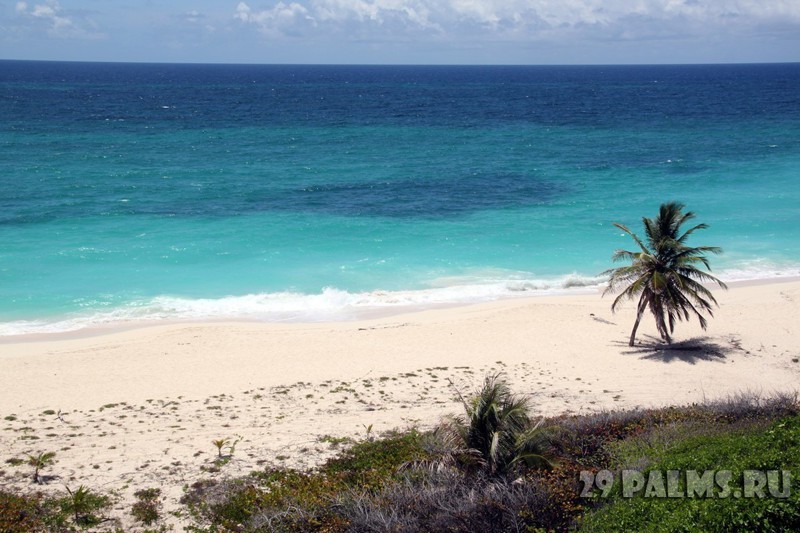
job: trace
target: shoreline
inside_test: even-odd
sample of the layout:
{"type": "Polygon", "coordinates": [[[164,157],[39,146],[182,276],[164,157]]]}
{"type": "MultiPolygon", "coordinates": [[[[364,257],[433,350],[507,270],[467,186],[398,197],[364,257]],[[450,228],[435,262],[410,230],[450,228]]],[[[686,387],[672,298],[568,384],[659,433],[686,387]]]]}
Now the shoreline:
{"type": "MultiPolygon", "coordinates": [[[[58,492],[66,484],[120,491],[119,509],[130,509],[134,490],[149,486],[165,487],[165,511],[177,508],[182,486],[208,477],[240,475],[270,464],[306,468],[318,464],[338,451],[334,441],[411,427],[430,428],[446,415],[461,412],[458,394],[474,392],[487,374],[502,372],[514,392],[527,396],[537,416],[550,416],[642,407],[659,407],[720,399],[748,392],[764,396],[798,392],[800,380],[800,280],[733,284],[729,291],[712,290],[720,304],[705,333],[695,321],[677,323],[672,346],[660,346],[651,316],[643,319],[634,348],[627,343],[636,310],[631,302],[612,315],[610,297],[589,294],[511,299],[420,311],[358,321],[317,323],[204,322],[163,324],[68,339],[30,340],[0,343],[0,374],[6,378],[0,392],[0,447],[7,450],[2,460],[55,450],[57,463],[49,470],[60,480],[35,489],[58,492]],[[220,472],[209,473],[216,454],[211,442],[222,438],[239,439],[235,458],[220,472]]],[[[31,490],[27,468],[3,466],[0,485],[31,490]]]]}
{"type": "MultiPolygon", "coordinates": [[[[276,338],[282,344],[278,358],[292,354],[302,364],[313,365],[317,356],[327,360],[325,343],[335,338],[337,344],[354,350],[351,355],[340,354],[344,363],[358,363],[365,348],[354,336],[362,332],[404,328],[423,331],[424,335],[442,337],[439,328],[454,327],[465,337],[477,335],[470,325],[483,316],[482,323],[493,322],[494,326],[517,331],[529,325],[534,330],[537,318],[546,318],[552,323],[551,309],[574,320],[577,315],[590,316],[593,325],[616,326],[618,333],[606,341],[603,352],[625,350],[634,313],[633,304],[628,302],[615,314],[610,311],[612,296],[602,298],[600,290],[559,296],[543,295],[434,307],[388,314],[366,319],[319,322],[267,322],[252,320],[224,320],[143,322],[118,324],[51,334],[33,334],[0,338],[0,369],[7,368],[3,375],[18,375],[17,383],[31,381],[30,367],[41,367],[42,378],[30,386],[58,388],[64,383],[47,378],[49,374],[79,383],[82,377],[71,365],[91,365],[98,380],[113,380],[117,371],[146,378],[148,370],[140,365],[144,360],[137,359],[137,352],[156,368],[174,371],[181,365],[202,365],[204,371],[212,372],[215,365],[226,367],[238,361],[257,367],[260,340],[264,342],[265,350],[276,338]],[[44,370],[47,365],[60,372],[51,373],[44,370]],[[221,350],[218,354],[212,348],[214,344],[221,350]],[[529,322],[520,317],[530,316],[529,322]]],[[[726,305],[732,295],[782,292],[781,288],[792,290],[800,286],[800,278],[734,282],[729,284],[730,290],[711,289],[721,305],[709,319],[709,331],[703,332],[695,319],[676,324],[675,340],[712,337],[726,328],[726,305]]],[[[646,314],[636,339],[658,341],[651,318],[646,314]]],[[[391,353],[402,352],[397,344],[403,335],[384,335],[372,349],[378,349],[381,344],[392,345],[391,353]]],[[[564,324],[549,324],[547,337],[559,337],[564,324]]],[[[751,329],[737,320],[737,328],[728,328],[727,337],[741,336],[740,328],[751,329]]],[[[567,342],[569,335],[562,331],[565,338],[557,344],[562,350],[575,351],[567,342]]],[[[305,371],[295,368],[286,376],[295,376],[299,381],[305,371]]],[[[7,391],[0,391],[0,408],[9,400],[7,391]]],[[[415,341],[415,349],[421,356],[427,347],[415,341]]],[[[490,332],[479,331],[482,342],[494,336],[490,332]]],[[[484,359],[470,346],[470,359],[484,359]]],[[[736,298],[736,303],[746,305],[753,297],[736,298]]],[[[533,340],[521,349],[530,350],[538,343],[533,340]]],[[[446,359],[453,359],[439,348],[436,354],[446,359]]],[[[490,341],[488,351],[496,350],[500,346],[490,341]]],[[[229,377],[232,373],[223,368],[219,372],[229,377]]],[[[508,349],[520,348],[518,339],[508,349]]],[[[158,392],[163,395],[171,392],[166,388],[158,392]]],[[[766,308],[767,316],[773,315],[773,310],[766,308]]],[[[230,386],[242,380],[230,379],[230,386]]],[[[597,341],[603,339],[598,330],[597,341]]]]}
{"type": "MultiPolygon", "coordinates": [[[[452,309],[498,303],[530,300],[534,301],[544,298],[566,298],[596,294],[601,298],[603,286],[587,286],[573,289],[560,289],[556,292],[543,291],[539,295],[534,291],[490,299],[461,302],[444,302],[429,304],[401,304],[396,306],[374,307],[356,314],[350,318],[311,320],[273,320],[245,317],[238,317],[174,318],[131,320],[122,320],[99,324],[91,324],[87,326],[64,331],[40,332],[5,335],[0,335],[0,346],[8,344],[70,340],[111,335],[128,331],[166,326],[222,324],[240,323],[245,324],[265,324],[270,325],[293,324],[307,325],[320,324],[342,324],[383,319],[429,311],[452,309]]],[[[738,280],[726,282],[729,288],[763,286],[800,281],[800,276],[789,275],[776,277],[738,280]]],[[[708,285],[713,292],[721,290],[715,285],[708,285]]]]}

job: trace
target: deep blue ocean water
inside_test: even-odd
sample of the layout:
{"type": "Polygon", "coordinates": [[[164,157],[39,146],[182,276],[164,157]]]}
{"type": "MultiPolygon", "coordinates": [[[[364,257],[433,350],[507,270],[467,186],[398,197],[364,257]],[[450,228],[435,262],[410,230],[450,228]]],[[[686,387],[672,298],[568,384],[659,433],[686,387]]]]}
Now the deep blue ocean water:
{"type": "Polygon", "coordinates": [[[175,65],[61,63],[0,61],[0,335],[67,330],[94,324],[141,319],[242,318],[269,320],[330,320],[351,318],[382,310],[586,289],[598,285],[615,249],[635,247],[611,222],[621,222],[640,232],[642,216],[654,216],[663,201],[680,200],[711,228],[694,234],[692,244],[723,246],[725,254],[711,259],[715,274],[727,280],[800,275],[800,64],[691,66],[483,67],[175,65]]]}

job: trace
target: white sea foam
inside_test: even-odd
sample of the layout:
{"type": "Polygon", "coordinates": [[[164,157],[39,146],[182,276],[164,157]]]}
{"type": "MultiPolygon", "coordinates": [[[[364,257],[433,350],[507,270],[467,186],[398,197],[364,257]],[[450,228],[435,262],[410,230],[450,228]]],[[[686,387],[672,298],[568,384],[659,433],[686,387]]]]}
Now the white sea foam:
{"type": "Polygon", "coordinates": [[[800,277],[800,265],[779,265],[765,261],[751,261],[734,268],[725,269],[716,274],[719,278],[726,282],[749,281],[754,281],[800,277]]]}
{"type": "Polygon", "coordinates": [[[351,292],[330,287],[315,294],[288,292],[264,293],[208,299],[165,296],[130,303],[111,309],[105,309],[46,320],[34,320],[0,323],[0,336],[40,333],[68,332],[84,328],[132,322],[147,322],[169,320],[245,319],[272,322],[312,322],[359,319],[377,314],[401,312],[408,310],[469,303],[524,296],[561,294],[595,290],[603,282],[603,278],[587,278],[573,274],[559,279],[526,279],[519,277],[503,278],[495,277],[479,279],[471,276],[444,278],[433,281],[430,288],[414,290],[351,292]]]}
{"type": "MultiPolygon", "coordinates": [[[[23,320],[0,323],[0,336],[66,332],[92,327],[123,324],[127,322],[140,322],[243,319],[270,322],[316,322],[360,319],[376,315],[443,306],[473,303],[508,298],[596,292],[604,286],[606,278],[581,276],[575,273],[557,278],[532,278],[529,273],[485,270],[471,275],[443,277],[431,281],[426,289],[354,292],[329,287],[316,294],[289,292],[260,293],[216,298],[194,298],[163,296],[133,302],[110,309],[87,310],[82,313],[45,320],[23,320]]],[[[725,282],[800,277],[800,265],[781,265],[764,261],[753,261],[714,273],[725,282]]]]}

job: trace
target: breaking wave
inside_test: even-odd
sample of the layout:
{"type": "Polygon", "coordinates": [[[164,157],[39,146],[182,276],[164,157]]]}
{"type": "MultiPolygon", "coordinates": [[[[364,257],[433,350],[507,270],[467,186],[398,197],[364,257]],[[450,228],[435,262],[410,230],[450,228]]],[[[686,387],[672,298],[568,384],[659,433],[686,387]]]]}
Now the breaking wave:
{"type": "Polygon", "coordinates": [[[324,288],[320,293],[277,292],[250,294],[217,298],[190,298],[161,295],[151,299],[135,301],[116,307],[48,319],[15,321],[0,323],[0,336],[74,331],[90,327],[97,327],[136,322],[209,320],[249,320],[269,322],[315,322],[352,320],[441,306],[475,303],[506,298],[596,291],[605,279],[574,274],[557,279],[495,279],[478,281],[469,277],[442,278],[432,282],[430,288],[414,290],[351,292],[331,287],[324,288]]]}

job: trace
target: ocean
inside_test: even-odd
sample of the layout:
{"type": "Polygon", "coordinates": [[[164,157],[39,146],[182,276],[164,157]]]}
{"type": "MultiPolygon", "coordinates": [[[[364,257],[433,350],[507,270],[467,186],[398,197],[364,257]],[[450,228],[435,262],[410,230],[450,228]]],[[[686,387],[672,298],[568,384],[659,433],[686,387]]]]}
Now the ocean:
{"type": "Polygon", "coordinates": [[[655,216],[662,201],[679,201],[711,227],[694,234],[689,244],[721,246],[725,254],[711,257],[713,273],[726,281],[800,275],[800,64],[674,66],[302,66],[124,64],[0,61],[0,335],[57,332],[130,321],[241,319],[271,321],[343,320],[420,308],[522,296],[596,290],[616,248],[634,249],[634,242],[611,224],[618,221],[641,233],[641,218],[655,216]]]}

